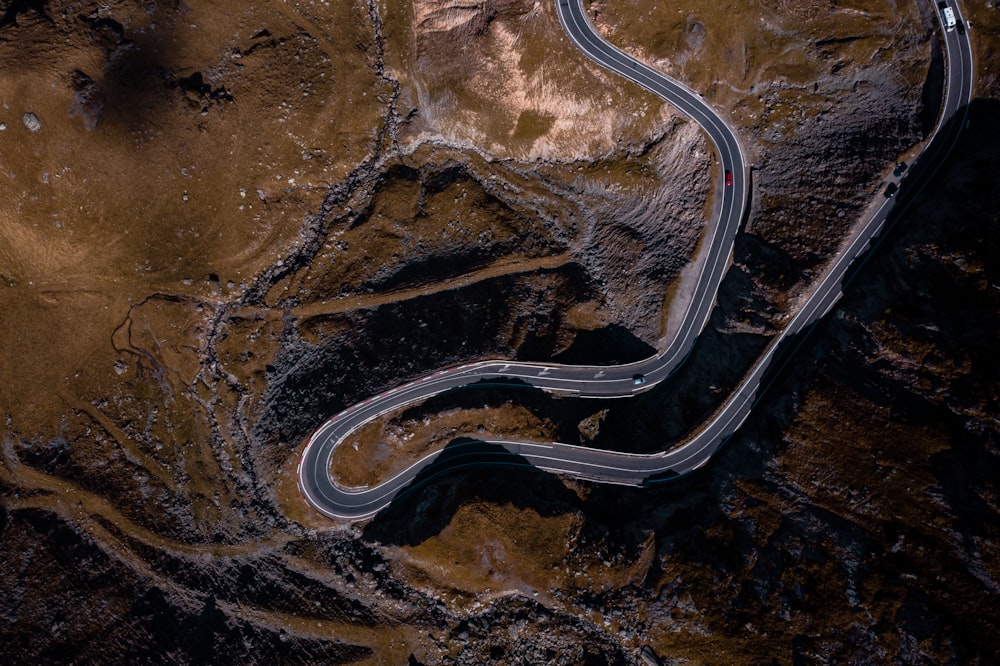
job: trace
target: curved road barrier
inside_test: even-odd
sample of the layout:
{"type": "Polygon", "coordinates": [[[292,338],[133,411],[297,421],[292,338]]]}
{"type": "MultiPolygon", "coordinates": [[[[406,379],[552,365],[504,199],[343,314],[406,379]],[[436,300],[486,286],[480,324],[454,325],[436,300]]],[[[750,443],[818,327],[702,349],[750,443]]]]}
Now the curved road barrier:
{"type": "Polygon", "coordinates": [[[801,307],[711,419],[683,444],[665,452],[641,455],[591,449],[566,444],[501,441],[458,443],[428,455],[376,487],[344,489],[329,476],[334,448],[363,425],[387,413],[452,389],[486,381],[513,380],[560,395],[603,398],[629,397],[649,389],[668,378],[687,357],[708,320],[729,261],[748,195],[747,166],[736,134],[698,94],[633,58],[600,37],[586,16],[580,0],[555,0],[560,19],[570,40],[593,61],[662,97],[700,125],[719,155],[721,168],[716,187],[722,192],[717,218],[709,223],[699,261],[698,279],[682,320],[663,351],[640,362],[614,366],[570,366],[509,361],[484,361],[441,370],[363,401],[330,418],[310,437],[298,465],[298,487],[309,504],[327,517],[355,520],[376,514],[419,478],[420,483],[462,466],[518,461],[558,474],[610,483],[642,485],[684,474],[703,465],[748,418],[785,343],[795,344],[808,326],[825,315],[839,299],[850,267],[869,250],[892,212],[900,215],[954,147],[964,119],[955,114],[965,113],[972,95],[973,69],[971,46],[964,31],[943,31],[947,59],[947,84],[941,113],[931,140],[894,198],[888,197],[837,256],[801,307]],[[440,456],[442,464],[431,467],[440,456]]]}

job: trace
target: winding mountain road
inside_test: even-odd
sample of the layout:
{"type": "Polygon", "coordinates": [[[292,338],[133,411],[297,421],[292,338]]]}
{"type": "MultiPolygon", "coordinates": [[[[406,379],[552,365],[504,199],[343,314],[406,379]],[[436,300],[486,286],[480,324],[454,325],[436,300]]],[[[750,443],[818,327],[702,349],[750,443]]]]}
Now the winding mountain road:
{"type": "Polygon", "coordinates": [[[731,256],[734,240],[747,206],[748,170],[738,138],[701,96],[619,50],[599,36],[585,14],[581,0],[556,0],[559,17],[568,36],[581,51],[598,64],[655,93],[701,125],[719,156],[716,215],[706,229],[706,239],[696,260],[698,278],[682,321],[661,353],[640,362],[615,366],[575,366],[507,361],[485,361],[444,369],[363,401],[330,418],[310,437],[298,465],[298,485],[307,502],[319,512],[331,518],[355,520],[376,514],[417,479],[422,483],[444,472],[468,465],[517,460],[559,474],[611,483],[642,485],[690,472],[706,463],[717,449],[744,423],[764,387],[765,377],[787,341],[794,341],[807,327],[827,313],[838,300],[850,267],[864,255],[885,225],[891,211],[901,212],[931,177],[954,146],[965,118],[955,115],[964,113],[972,95],[973,68],[971,47],[965,32],[942,30],[946,48],[946,88],[942,111],[931,142],[900,186],[898,197],[887,198],[844,248],[800,308],[713,417],[685,443],[669,451],[645,455],[590,449],[566,444],[495,441],[453,445],[429,455],[374,488],[343,488],[330,477],[332,453],[352,432],[377,417],[452,389],[484,381],[513,380],[561,395],[603,398],[627,397],[648,390],[671,375],[687,357],[708,320],[731,256]],[[724,173],[732,174],[732,184],[727,186],[724,173]]]}

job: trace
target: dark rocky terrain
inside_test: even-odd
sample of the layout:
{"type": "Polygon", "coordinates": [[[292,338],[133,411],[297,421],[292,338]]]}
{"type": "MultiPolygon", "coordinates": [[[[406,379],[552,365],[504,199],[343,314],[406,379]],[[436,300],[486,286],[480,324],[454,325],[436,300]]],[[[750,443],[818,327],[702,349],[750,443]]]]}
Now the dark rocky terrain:
{"type": "MultiPolygon", "coordinates": [[[[293,474],[304,440],[328,415],[372,393],[450,363],[495,356],[613,363],[645,352],[660,338],[682,268],[700,240],[711,159],[695,127],[561,45],[553,8],[514,0],[473,7],[444,1],[238,4],[13,2],[0,4],[0,274],[0,408],[0,659],[6,663],[637,663],[997,663],[1000,653],[995,607],[999,596],[1000,291],[997,11],[989,2],[968,6],[979,66],[979,92],[959,147],[859,271],[839,307],[810,333],[741,433],[707,467],[683,479],[643,491],[570,482],[527,468],[469,470],[411,492],[365,525],[337,525],[313,514],[298,496],[293,474]]],[[[936,111],[940,56],[930,3],[802,2],[778,3],[735,33],[742,12],[681,5],[681,23],[636,1],[625,9],[594,3],[595,20],[628,48],[702,89],[732,118],[754,159],[754,205],[707,331],[684,369],[665,386],[637,400],[600,405],[494,391],[449,398],[411,411],[392,431],[435,430],[435,411],[507,428],[625,450],[655,450],[673,444],[715,408],[757,355],[879,190],[881,177],[923,141],[936,111]]]]}

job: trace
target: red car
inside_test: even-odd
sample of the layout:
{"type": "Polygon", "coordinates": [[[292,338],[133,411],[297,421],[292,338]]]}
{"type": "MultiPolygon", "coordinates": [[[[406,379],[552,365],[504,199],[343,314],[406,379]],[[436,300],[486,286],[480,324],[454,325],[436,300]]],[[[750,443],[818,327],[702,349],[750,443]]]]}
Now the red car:
{"type": "Polygon", "coordinates": [[[728,171],[725,171],[725,184],[728,188],[728,186],[732,186],[733,182],[732,172],[728,171]]]}

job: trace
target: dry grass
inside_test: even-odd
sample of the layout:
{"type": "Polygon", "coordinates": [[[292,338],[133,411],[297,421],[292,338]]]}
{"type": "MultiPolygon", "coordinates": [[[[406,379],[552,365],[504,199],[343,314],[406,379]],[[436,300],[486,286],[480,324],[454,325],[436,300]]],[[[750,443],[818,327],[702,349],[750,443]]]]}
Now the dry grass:
{"type": "MultiPolygon", "coordinates": [[[[798,99],[799,89],[809,88],[841,68],[883,62],[918,87],[923,80],[924,70],[892,61],[892,53],[885,46],[896,38],[907,38],[921,22],[914,2],[831,2],[816,0],[792,0],[780,3],[752,2],[703,3],[692,0],[668,3],[657,0],[625,0],[621,2],[591,1],[590,14],[601,32],[614,42],[702,92],[720,109],[728,110],[739,125],[754,126],[758,115],[768,108],[755,100],[755,90],[773,88],[789,99],[798,99]]],[[[770,109],[771,113],[781,113],[781,109],[770,109]]]]}
{"type": "Polygon", "coordinates": [[[656,0],[626,0],[614,3],[590,2],[591,16],[597,15],[596,24],[618,43],[646,53],[701,90],[707,90],[717,83],[745,88],[762,81],[771,82],[785,79],[794,84],[808,84],[820,77],[830,66],[821,56],[823,49],[836,44],[837,57],[846,61],[865,62],[880,55],[886,33],[905,23],[920,23],[915,3],[875,2],[853,3],[807,0],[779,3],[751,3],[729,2],[708,5],[690,0],[665,4],[656,0]]]}
{"type": "Polygon", "coordinates": [[[996,2],[988,3],[962,3],[962,10],[969,26],[968,34],[973,46],[976,63],[977,88],[975,92],[976,96],[1000,98],[1000,50],[996,47],[1000,39],[1000,11],[998,11],[996,2]]]}
{"type": "Polygon", "coordinates": [[[553,440],[555,427],[552,422],[537,417],[526,408],[515,404],[508,404],[498,408],[456,409],[435,414],[433,418],[403,418],[406,409],[392,413],[357,430],[335,450],[331,463],[331,476],[342,485],[352,487],[374,486],[406,468],[429,453],[440,449],[458,437],[474,437],[485,440],[515,437],[547,441],[553,440]]]}
{"type": "Polygon", "coordinates": [[[935,454],[949,447],[947,435],[933,428],[921,428],[899,423],[889,409],[871,403],[841,387],[811,391],[788,435],[792,443],[783,456],[795,461],[794,465],[782,466],[783,473],[792,484],[807,491],[814,502],[838,515],[850,516],[859,521],[912,516],[916,510],[925,515],[936,515],[939,511],[935,496],[939,483],[927,465],[917,464],[913,461],[931,461],[935,454]]]}
{"type": "Polygon", "coordinates": [[[565,563],[569,545],[577,528],[577,518],[570,514],[545,517],[532,510],[487,503],[470,503],[459,507],[449,524],[442,531],[416,546],[399,549],[395,567],[417,587],[428,587],[453,605],[461,608],[486,603],[492,598],[513,593],[538,596],[549,601],[549,590],[565,587],[573,578],[565,563]]]}
{"type": "MultiPolygon", "coordinates": [[[[0,118],[8,126],[0,135],[0,177],[6,194],[0,201],[0,272],[5,285],[0,293],[5,322],[0,347],[21,350],[17,355],[4,354],[2,400],[9,407],[30,403],[37,410],[52,402],[52,389],[87,367],[86,386],[107,375],[116,357],[107,339],[130,305],[152,291],[185,292],[211,297],[210,273],[219,276],[223,291],[231,293],[297,242],[298,220],[317,206],[323,191],[313,188],[337,179],[368,153],[381,106],[376,97],[380,88],[350,32],[338,37],[336,63],[324,51],[332,37],[308,33],[286,13],[222,3],[187,9],[187,15],[147,15],[136,7],[115,6],[114,15],[134,42],[135,87],[127,87],[104,73],[106,52],[77,24],[70,24],[64,40],[50,38],[48,22],[23,20],[16,40],[0,42],[0,118]],[[188,107],[188,100],[163,83],[156,70],[181,78],[199,70],[217,87],[227,87],[235,101],[210,103],[205,114],[188,107]],[[104,113],[93,132],[69,112],[76,95],[70,84],[74,69],[91,75],[105,97],[104,113]],[[27,110],[41,118],[42,130],[32,134],[20,121],[27,110]],[[251,37],[266,26],[273,39],[251,37]],[[26,343],[44,345],[47,351],[25,349],[26,343]],[[226,44],[245,53],[237,58],[226,44]]],[[[357,3],[332,3],[323,9],[326,24],[364,28],[367,18],[357,3]]]]}
{"type": "MultiPolygon", "coordinates": [[[[91,493],[121,513],[124,533],[147,532],[178,541],[225,536],[244,516],[246,462],[233,440],[237,397],[223,385],[216,392],[199,378],[205,370],[207,326],[219,301],[237,298],[252,279],[298,243],[302,219],[319,208],[327,184],[341,179],[369,155],[385,108],[384,89],[370,64],[371,30],[364,2],[276,4],[259,6],[218,3],[178,11],[111,3],[106,14],[121,24],[128,46],[117,47],[76,18],[49,6],[53,22],[21,16],[14,40],[0,40],[0,169],[6,195],[0,199],[0,308],[5,316],[0,338],[0,405],[9,424],[9,437],[27,443],[14,449],[20,461],[12,482],[24,489],[71,480],[70,492],[91,493]],[[76,110],[75,70],[90,76],[104,111],[90,129],[76,110]],[[231,101],[181,89],[177,82],[197,71],[212,90],[225,90],[231,101]],[[30,443],[51,446],[68,441],[65,455],[53,462],[30,443]],[[29,110],[41,119],[41,130],[32,133],[20,119],[29,110]]],[[[262,391],[275,344],[266,323],[248,322],[220,347],[220,363],[252,391],[262,391]]],[[[118,523],[103,505],[83,501],[96,514],[118,523]]]]}

